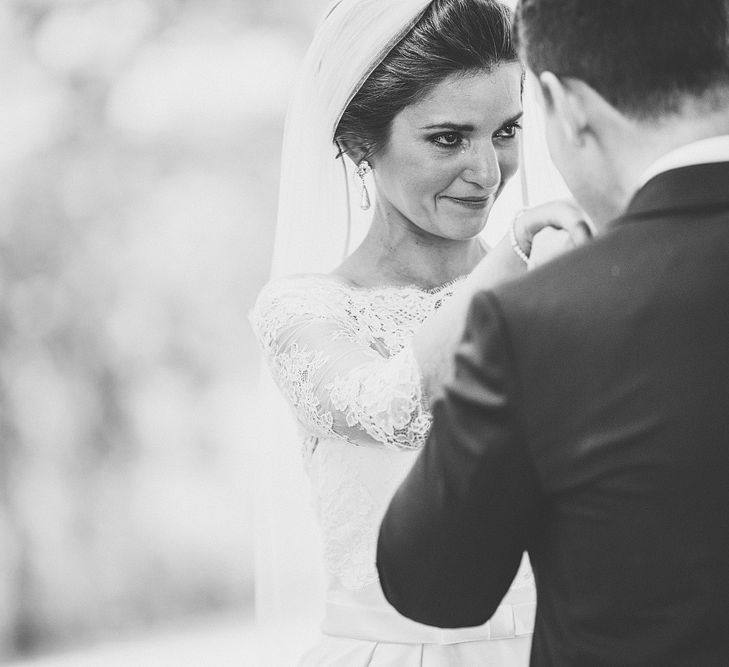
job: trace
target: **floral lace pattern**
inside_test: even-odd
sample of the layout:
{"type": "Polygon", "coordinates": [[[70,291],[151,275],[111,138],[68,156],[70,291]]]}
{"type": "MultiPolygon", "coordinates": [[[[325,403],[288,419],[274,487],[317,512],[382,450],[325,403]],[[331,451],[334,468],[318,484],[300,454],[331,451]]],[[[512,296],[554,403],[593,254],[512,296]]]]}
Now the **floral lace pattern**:
{"type": "Polygon", "coordinates": [[[289,401],[297,411],[301,412],[302,420],[311,426],[314,433],[321,435],[328,435],[332,428],[332,419],[330,414],[320,409],[320,402],[307,379],[313,376],[326,362],[324,355],[320,352],[312,350],[301,349],[294,343],[285,351],[281,352],[272,362],[273,371],[277,378],[287,378],[289,382],[279,382],[280,387],[289,401]]]}
{"type": "Polygon", "coordinates": [[[403,352],[390,360],[380,363],[381,368],[373,368],[368,365],[353,370],[343,377],[336,376],[334,382],[328,386],[333,407],[345,414],[347,426],[360,425],[372,438],[389,446],[415,449],[421,446],[427,436],[431,422],[430,415],[419,408],[422,399],[416,361],[412,357],[410,349],[406,348],[403,352]]]}
{"type": "Polygon", "coordinates": [[[374,551],[375,543],[372,537],[372,526],[376,519],[376,505],[371,493],[359,477],[355,465],[357,459],[348,456],[343,447],[338,447],[326,450],[311,475],[318,498],[318,515],[324,537],[323,556],[327,571],[338,578],[344,587],[350,589],[361,588],[377,580],[374,551]]]}
{"type": "Polygon", "coordinates": [[[316,455],[310,462],[308,470],[315,498],[315,503],[323,537],[323,556],[326,569],[345,589],[356,590],[375,583],[379,579],[376,567],[376,541],[379,524],[391,497],[411,466],[417,454],[417,450],[343,446],[338,440],[321,440],[316,455]]]}
{"type": "Polygon", "coordinates": [[[251,320],[276,382],[292,406],[305,432],[323,437],[339,438],[357,444],[379,443],[391,448],[417,449],[425,442],[431,418],[422,395],[419,371],[409,343],[416,329],[452,291],[450,286],[430,292],[413,287],[356,288],[324,276],[305,276],[274,281],[263,290],[251,315],[251,320]]]}
{"type": "Polygon", "coordinates": [[[431,292],[412,287],[354,288],[326,276],[305,276],[274,281],[264,289],[250,317],[276,382],[291,405],[304,432],[302,450],[323,535],[325,568],[347,589],[359,589],[377,581],[375,558],[377,527],[391,496],[426,439],[432,416],[424,406],[418,367],[409,345],[416,328],[453,293],[450,285],[431,292]]]}

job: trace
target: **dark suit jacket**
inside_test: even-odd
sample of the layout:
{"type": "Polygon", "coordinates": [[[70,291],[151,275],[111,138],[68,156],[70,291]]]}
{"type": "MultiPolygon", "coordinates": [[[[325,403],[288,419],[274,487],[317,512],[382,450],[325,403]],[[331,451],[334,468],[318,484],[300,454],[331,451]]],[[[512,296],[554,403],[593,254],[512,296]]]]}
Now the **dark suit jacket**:
{"type": "Polygon", "coordinates": [[[403,615],[439,627],[472,626],[488,620],[511,583],[524,549],[530,553],[537,584],[538,599],[532,666],[729,665],[729,162],[675,169],[657,176],[638,192],[625,215],[597,240],[516,281],[475,296],[457,358],[456,377],[434,409],[434,426],[427,444],[391,504],[379,534],[378,565],[385,596],[403,615]]]}

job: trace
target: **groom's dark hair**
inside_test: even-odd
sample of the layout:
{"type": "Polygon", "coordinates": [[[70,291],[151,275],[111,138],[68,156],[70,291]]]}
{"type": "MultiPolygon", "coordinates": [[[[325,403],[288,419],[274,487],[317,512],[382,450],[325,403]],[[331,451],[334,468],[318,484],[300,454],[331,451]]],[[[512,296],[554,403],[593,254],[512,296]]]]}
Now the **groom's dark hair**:
{"type": "Polygon", "coordinates": [[[520,53],[531,70],[538,74],[547,70],[561,77],[571,77],[584,81],[621,112],[636,118],[650,119],[679,111],[686,97],[705,98],[710,106],[726,105],[726,95],[729,88],[729,37],[728,0],[520,0],[515,15],[514,34],[520,53]],[[711,95],[720,90],[722,95],[711,95]]]}
{"type": "Polygon", "coordinates": [[[406,107],[422,99],[437,85],[450,75],[490,71],[499,64],[518,60],[511,33],[511,13],[509,8],[496,0],[433,0],[412,28],[392,49],[362,85],[345,110],[335,132],[335,138],[341,147],[356,147],[365,152],[364,158],[374,155],[386,144],[393,118],[406,107]]]}

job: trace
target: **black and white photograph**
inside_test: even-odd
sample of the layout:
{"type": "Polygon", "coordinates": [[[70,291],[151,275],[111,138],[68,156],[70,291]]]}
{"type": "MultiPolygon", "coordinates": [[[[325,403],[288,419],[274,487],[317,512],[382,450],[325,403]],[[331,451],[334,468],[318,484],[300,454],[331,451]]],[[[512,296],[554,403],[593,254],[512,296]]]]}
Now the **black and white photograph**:
{"type": "Polygon", "coordinates": [[[0,577],[0,664],[17,667],[722,667],[729,665],[729,0],[5,0],[0,6],[0,577]]]}

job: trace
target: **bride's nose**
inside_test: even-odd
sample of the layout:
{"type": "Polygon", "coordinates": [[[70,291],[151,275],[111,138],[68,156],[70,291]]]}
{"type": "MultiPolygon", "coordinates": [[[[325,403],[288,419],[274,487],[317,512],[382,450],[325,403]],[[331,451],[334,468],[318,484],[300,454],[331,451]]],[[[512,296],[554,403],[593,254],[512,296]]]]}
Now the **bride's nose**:
{"type": "Polygon", "coordinates": [[[467,158],[462,175],[463,179],[478,186],[483,189],[490,192],[497,189],[501,181],[501,172],[497,153],[491,141],[474,145],[468,152],[467,158]]]}

